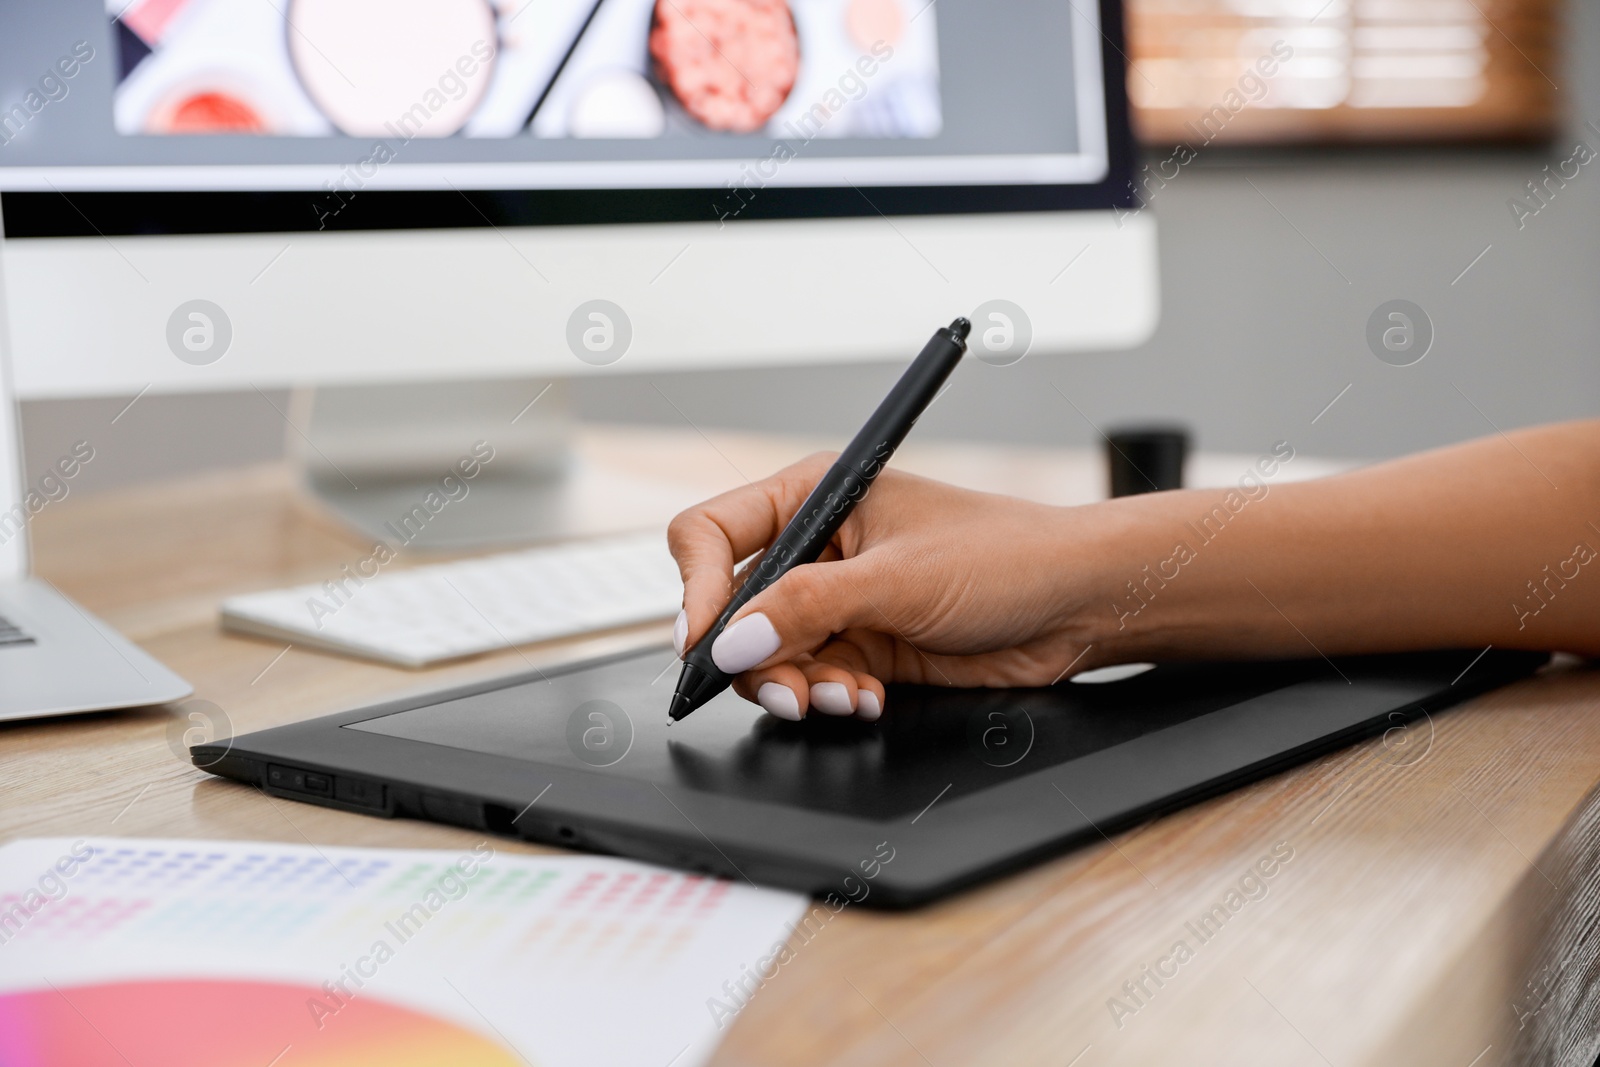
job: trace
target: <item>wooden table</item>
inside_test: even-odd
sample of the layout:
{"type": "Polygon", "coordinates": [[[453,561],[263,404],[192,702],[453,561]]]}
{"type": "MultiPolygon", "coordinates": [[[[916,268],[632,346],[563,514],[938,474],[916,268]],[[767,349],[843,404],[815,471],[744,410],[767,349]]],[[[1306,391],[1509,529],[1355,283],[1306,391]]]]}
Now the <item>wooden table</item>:
{"type": "MultiPolygon", "coordinates": [[[[1600,673],[1569,663],[1394,735],[1357,746],[918,912],[891,915],[848,907],[758,994],[717,1053],[717,1064],[1123,1064],[1402,1065],[1591,1064],[1594,1059],[1600,899],[1600,673]],[[1280,861],[1204,943],[1189,929],[1276,848],[1280,861]]],[[[59,502],[35,520],[36,569],[190,680],[234,732],[249,731],[395,695],[661,638],[664,626],[520,650],[417,673],[221,633],[215,607],[224,594],[328,578],[368,549],[296,493],[286,469],[268,467],[59,502]]],[[[194,770],[169,738],[187,724],[177,708],[0,724],[0,836],[101,835],[249,838],[298,843],[463,848],[472,833],[417,822],[389,822],[278,800],[194,770]]],[[[808,443],[693,432],[589,429],[579,443],[585,465],[652,482],[685,503],[760,475],[809,450],[808,443]]],[[[914,443],[897,464],[966,484],[1066,503],[1099,493],[1098,461],[1082,453],[914,443]]]]}

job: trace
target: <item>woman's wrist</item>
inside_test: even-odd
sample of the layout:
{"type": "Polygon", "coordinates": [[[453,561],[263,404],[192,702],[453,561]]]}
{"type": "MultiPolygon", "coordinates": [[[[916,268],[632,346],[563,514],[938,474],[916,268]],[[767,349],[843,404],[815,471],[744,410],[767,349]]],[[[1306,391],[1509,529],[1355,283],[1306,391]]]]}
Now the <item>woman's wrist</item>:
{"type": "Polygon", "coordinates": [[[1220,507],[1225,492],[1200,490],[1138,496],[1070,509],[1063,529],[1061,570],[1073,592],[1062,600],[1069,614],[1061,629],[1081,646],[1092,646],[1080,667],[1135,661],[1165,654],[1185,635],[1209,626],[1214,612],[1201,607],[1207,603],[1215,566],[1199,566],[1208,544],[1190,516],[1207,514],[1213,503],[1220,507]]]}
{"type": "Polygon", "coordinates": [[[1080,656],[1075,670],[1128,661],[1135,657],[1142,629],[1138,600],[1132,597],[1133,584],[1150,557],[1150,528],[1138,515],[1146,507],[1128,507],[1125,501],[1057,509],[1049,573],[1053,576],[1058,614],[1053,626],[1062,637],[1069,658],[1080,656]]]}

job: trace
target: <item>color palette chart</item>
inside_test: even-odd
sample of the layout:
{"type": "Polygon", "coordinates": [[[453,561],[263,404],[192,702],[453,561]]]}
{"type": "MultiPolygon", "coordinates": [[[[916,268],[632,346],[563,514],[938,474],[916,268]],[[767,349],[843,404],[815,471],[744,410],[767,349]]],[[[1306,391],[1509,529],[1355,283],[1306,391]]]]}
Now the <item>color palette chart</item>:
{"type": "Polygon", "coordinates": [[[710,1003],[727,1004],[727,985],[785,941],[806,905],[803,897],[613,859],[501,855],[488,840],[460,853],[143,839],[33,839],[0,847],[0,1063],[8,1067],[349,1067],[381,1064],[396,1067],[561,1067],[566,1064],[694,1064],[708,1058],[728,1021],[710,1003]]]}

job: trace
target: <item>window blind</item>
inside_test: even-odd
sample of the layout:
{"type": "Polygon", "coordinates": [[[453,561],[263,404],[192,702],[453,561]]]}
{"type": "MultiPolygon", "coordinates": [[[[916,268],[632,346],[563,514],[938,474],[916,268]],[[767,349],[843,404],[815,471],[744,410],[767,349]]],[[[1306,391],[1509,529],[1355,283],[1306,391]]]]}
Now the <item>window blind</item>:
{"type": "Polygon", "coordinates": [[[1559,0],[1126,0],[1130,65],[1128,81],[1137,133],[1148,144],[1196,143],[1381,142],[1460,140],[1531,140],[1551,136],[1557,119],[1559,0]]]}

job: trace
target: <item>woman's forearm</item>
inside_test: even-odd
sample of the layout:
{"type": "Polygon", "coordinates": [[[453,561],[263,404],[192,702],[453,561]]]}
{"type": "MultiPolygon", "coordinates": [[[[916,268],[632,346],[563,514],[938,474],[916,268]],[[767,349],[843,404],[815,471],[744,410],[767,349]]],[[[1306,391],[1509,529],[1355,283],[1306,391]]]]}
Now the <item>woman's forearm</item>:
{"type": "Polygon", "coordinates": [[[1101,504],[1097,527],[1107,602],[1088,633],[1101,644],[1096,661],[1183,656],[1297,656],[1443,647],[1523,647],[1600,655],[1600,421],[1543,427],[1484,439],[1315,481],[1272,485],[1270,479],[1246,479],[1242,488],[1160,494],[1101,504]]]}

